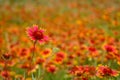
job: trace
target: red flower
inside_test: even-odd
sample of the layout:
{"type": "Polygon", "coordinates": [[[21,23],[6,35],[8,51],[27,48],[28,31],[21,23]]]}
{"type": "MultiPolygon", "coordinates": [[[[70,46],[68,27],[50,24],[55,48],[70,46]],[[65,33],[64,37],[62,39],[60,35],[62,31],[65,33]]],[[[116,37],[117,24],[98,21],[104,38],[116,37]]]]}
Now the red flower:
{"type": "Polygon", "coordinates": [[[91,66],[86,66],[88,65],[84,66],[75,66],[71,68],[73,69],[70,69],[69,73],[76,76],[80,77],[84,77],[84,75],[90,76],[88,77],[94,76],[96,71],[95,72],[95,67],[91,66]]]}
{"type": "Polygon", "coordinates": [[[89,80],[86,78],[82,78],[82,80],[89,80]]]}
{"type": "Polygon", "coordinates": [[[39,41],[40,43],[44,42],[48,40],[48,36],[44,35],[44,32],[46,32],[42,29],[38,29],[38,25],[33,25],[33,27],[27,29],[27,33],[30,38],[34,41],[39,41]]]}
{"type": "Polygon", "coordinates": [[[65,57],[65,53],[61,52],[59,52],[56,54],[56,58],[57,57],[64,59],[65,57]]]}
{"type": "Polygon", "coordinates": [[[97,51],[96,48],[92,47],[90,47],[87,49],[91,52],[96,52],[97,51]]]}
{"type": "Polygon", "coordinates": [[[105,50],[108,52],[114,52],[115,50],[115,48],[113,46],[109,45],[105,45],[105,50]]]}
{"type": "Polygon", "coordinates": [[[5,79],[10,77],[10,73],[7,71],[2,71],[1,74],[2,77],[5,78],[5,79]]]}
{"type": "Polygon", "coordinates": [[[44,59],[40,58],[38,58],[36,62],[36,64],[42,64],[46,61],[44,59]]]}
{"type": "Polygon", "coordinates": [[[118,72],[115,70],[113,70],[107,66],[101,66],[103,65],[99,66],[97,70],[97,74],[95,74],[99,77],[103,77],[107,76],[105,77],[110,76],[115,76],[113,77],[118,76],[118,72]]]}
{"type": "Polygon", "coordinates": [[[9,58],[10,60],[11,54],[10,53],[7,53],[3,54],[4,59],[8,60],[9,58]]]}
{"type": "Polygon", "coordinates": [[[50,65],[47,67],[47,71],[51,73],[55,73],[55,72],[57,69],[55,65],[50,65]]]}

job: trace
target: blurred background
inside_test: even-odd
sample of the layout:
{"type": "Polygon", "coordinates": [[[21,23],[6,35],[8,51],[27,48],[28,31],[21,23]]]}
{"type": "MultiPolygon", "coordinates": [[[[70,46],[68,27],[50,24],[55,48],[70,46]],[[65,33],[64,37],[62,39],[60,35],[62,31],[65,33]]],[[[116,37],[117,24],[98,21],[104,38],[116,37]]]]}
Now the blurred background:
{"type": "Polygon", "coordinates": [[[80,31],[84,31],[85,27],[93,29],[94,27],[98,32],[101,28],[105,33],[105,35],[113,36],[119,39],[120,35],[117,34],[120,34],[119,29],[120,31],[120,9],[119,4],[120,6],[120,0],[0,0],[0,33],[4,35],[0,35],[0,37],[4,37],[5,32],[13,34],[16,33],[19,38],[20,36],[19,32],[20,33],[24,35],[26,34],[24,32],[27,26],[28,28],[34,24],[40,25],[39,26],[46,29],[50,36],[58,37],[58,41],[60,36],[64,36],[65,32],[69,33],[74,36],[74,34],[79,34],[80,31]],[[58,36],[59,34],[59,38],[58,36]]]}
{"type": "Polygon", "coordinates": [[[84,24],[87,26],[94,26],[98,27],[103,26],[109,26],[110,23],[110,26],[114,26],[119,24],[120,14],[120,9],[119,4],[120,6],[120,0],[0,0],[0,26],[9,27],[14,24],[15,25],[26,25],[37,24],[41,24],[45,25],[48,22],[55,23],[53,24],[71,23],[75,23],[76,21],[79,23],[85,22],[84,24]]]}

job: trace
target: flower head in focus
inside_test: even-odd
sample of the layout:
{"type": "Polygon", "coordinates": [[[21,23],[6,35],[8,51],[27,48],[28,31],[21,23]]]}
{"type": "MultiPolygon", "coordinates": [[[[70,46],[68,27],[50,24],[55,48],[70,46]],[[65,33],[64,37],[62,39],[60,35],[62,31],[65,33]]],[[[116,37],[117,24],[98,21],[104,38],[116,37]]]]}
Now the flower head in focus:
{"type": "Polygon", "coordinates": [[[42,43],[46,41],[48,41],[48,36],[47,36],[44,34],[45,30],[41,29],[38,28],[38,25],[33,25],[33,26],[27,29],[27,33],[30,38],[34,41],[40,41],[38,42],[42,43]]]}

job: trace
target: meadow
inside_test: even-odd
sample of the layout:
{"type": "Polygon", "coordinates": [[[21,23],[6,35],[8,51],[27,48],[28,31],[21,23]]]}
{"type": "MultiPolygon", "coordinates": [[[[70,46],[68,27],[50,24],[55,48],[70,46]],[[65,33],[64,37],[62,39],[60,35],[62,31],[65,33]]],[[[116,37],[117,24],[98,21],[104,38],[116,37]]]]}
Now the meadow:
{"type": "Polygon", "coordinates": [[[0,0],[0,80],[120,80],[120,0],[0,0]]]}

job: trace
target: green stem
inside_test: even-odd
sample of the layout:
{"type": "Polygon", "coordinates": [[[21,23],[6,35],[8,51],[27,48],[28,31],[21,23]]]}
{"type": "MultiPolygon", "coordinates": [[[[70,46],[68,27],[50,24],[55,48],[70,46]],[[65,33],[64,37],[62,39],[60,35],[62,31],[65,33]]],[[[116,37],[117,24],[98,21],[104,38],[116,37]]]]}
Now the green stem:
{"type": "Polygon", "coordinates": [[[36,40],[33,45],[32,55],[31,59],[32,57],[31,61],[32,60],[31,62],[33,63],[34,62],[34,58],[35,46],[37,42],[37,40],[36,40]]]}

